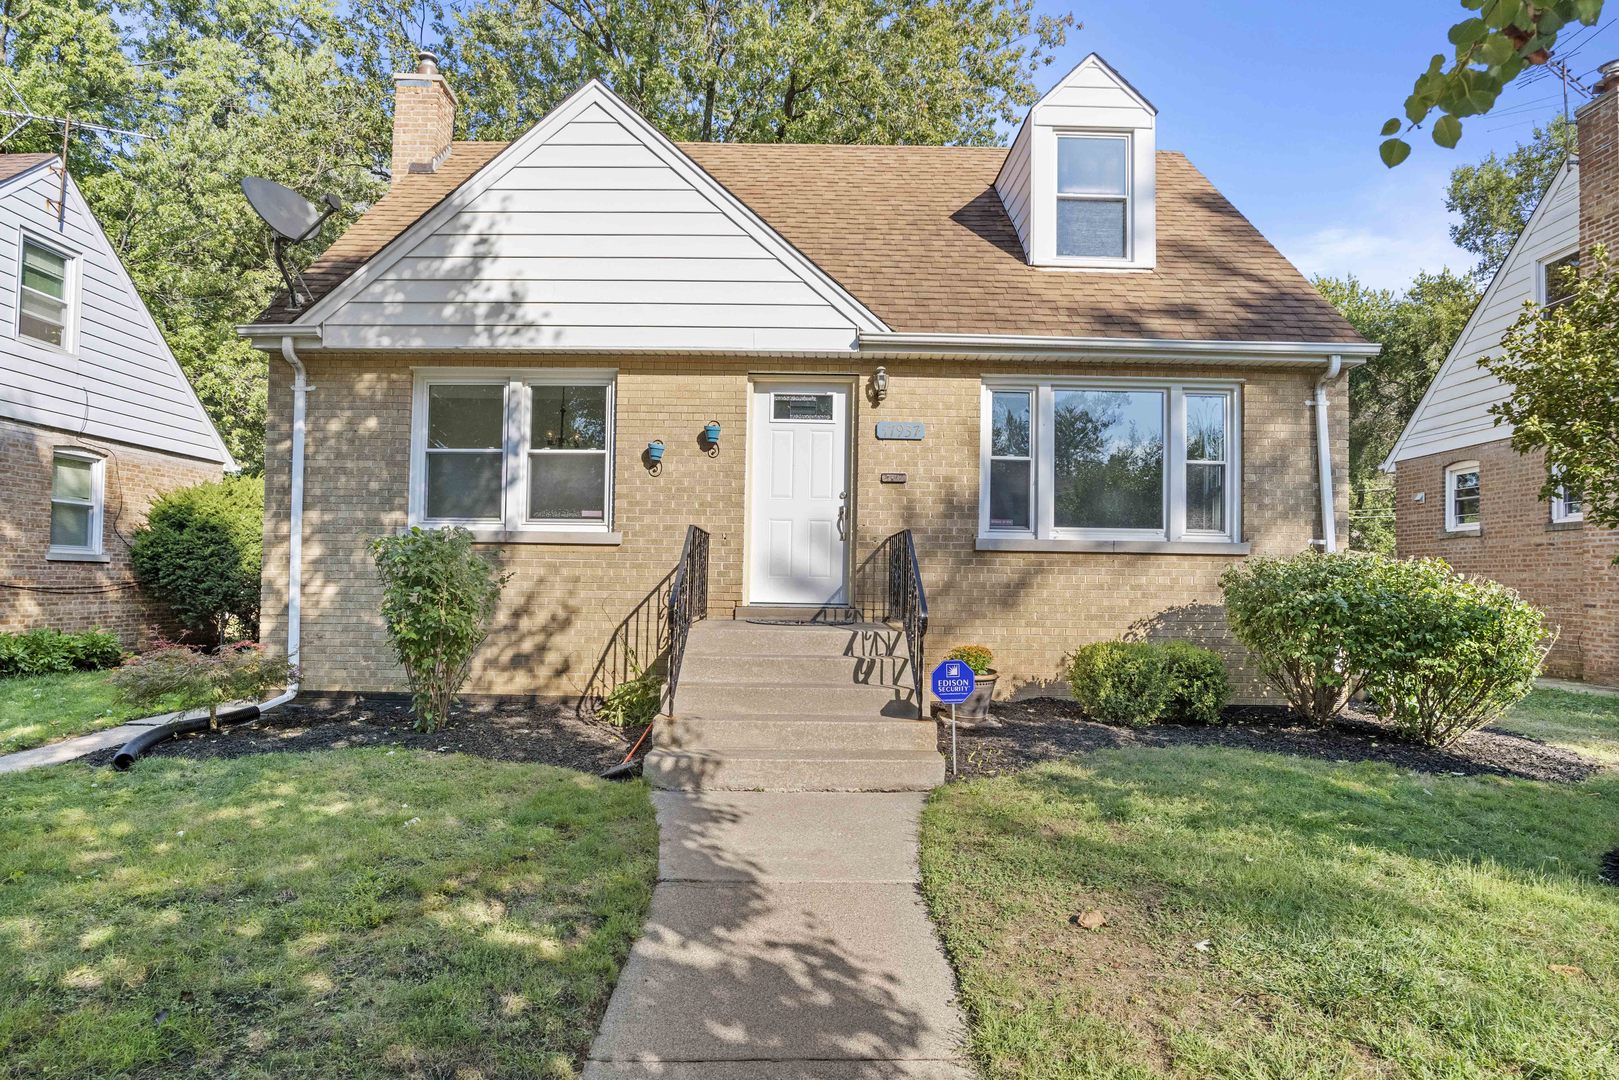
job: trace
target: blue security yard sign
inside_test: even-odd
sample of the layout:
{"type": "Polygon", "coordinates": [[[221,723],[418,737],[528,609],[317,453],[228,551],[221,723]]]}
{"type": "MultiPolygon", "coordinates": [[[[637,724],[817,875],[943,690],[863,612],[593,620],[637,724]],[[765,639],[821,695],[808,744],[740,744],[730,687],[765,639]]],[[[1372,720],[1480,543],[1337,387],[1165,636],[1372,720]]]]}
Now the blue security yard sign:
{"type": "Polygon", "coordinates": [[[975,690],[975,676],[971,668],[964,662],[957,660],[947,660],[937,665],[932,674],[932,689],[935,696],[942,703],[954,705],[965,701],[975,690]]]}

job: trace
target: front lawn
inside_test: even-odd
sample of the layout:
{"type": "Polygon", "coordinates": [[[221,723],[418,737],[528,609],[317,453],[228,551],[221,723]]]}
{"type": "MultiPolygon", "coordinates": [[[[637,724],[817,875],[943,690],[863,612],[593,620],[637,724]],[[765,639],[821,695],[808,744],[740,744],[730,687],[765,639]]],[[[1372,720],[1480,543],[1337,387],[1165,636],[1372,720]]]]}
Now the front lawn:
{"type": "Polygon", "coordinates": [[[975,1056],[989,1077],[1070,1077],[1619,1076],[1619,889],[1599,879],[1605,853],[1619,846],[1619,777],[1609,774],[1579,785],[1410,772],[1375,763],[1340,763],[1221,747],[1106,749],[1009,775],[950,785],[935,792],[922,820],[923,889],[959,975],[975,1056]],[[1107,921],[1099,930],[1082,929],[1070,918],[1096,909],[1107,921]]]}
{"type": "Polygon", "coordinates": [[[1557,690],[1535,690],[1495,727],[1573,751],[1604,765],[1619,766],[1619,697],[1557,690]]]}
{"type": "Polygon", "coordinates": [[[172,710],[176,706],[138,707],[128,704],[111,684],[108,671],[79,671],[60,674],[0,679],[0,754],[9,753],[100,730],[131,720],[172,710]]]}
{"type": "Polygon", "coordinates": [[[645,916],[656,867],[656,828],[645,788],[538,765],[495,762],[457,754],[374,748],[203,761],[152,757],[125,775],[73,764],[9,777],[0,786],[0,1076],[570,1076],[588,1046],[623,959],[645,916]]]}

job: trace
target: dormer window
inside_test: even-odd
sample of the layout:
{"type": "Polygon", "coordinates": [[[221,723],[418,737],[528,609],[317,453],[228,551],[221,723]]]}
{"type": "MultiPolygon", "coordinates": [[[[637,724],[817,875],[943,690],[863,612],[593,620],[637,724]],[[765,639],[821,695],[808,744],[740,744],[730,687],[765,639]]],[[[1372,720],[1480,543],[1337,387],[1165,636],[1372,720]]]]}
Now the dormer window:
{"type": "Polygon", "coordinates": [[[1056,232],[1056,255],[1061,258],[1126,259],[1129,251],[1129,138],[1121,136],[1065,134],[1057,137],[1056,232]]]}

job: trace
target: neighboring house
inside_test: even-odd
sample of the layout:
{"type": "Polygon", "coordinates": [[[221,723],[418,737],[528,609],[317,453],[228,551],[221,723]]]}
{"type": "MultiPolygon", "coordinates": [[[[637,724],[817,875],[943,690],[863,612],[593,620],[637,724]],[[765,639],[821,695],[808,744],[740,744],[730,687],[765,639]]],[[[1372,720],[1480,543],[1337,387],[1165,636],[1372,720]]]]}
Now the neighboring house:
{"type": "Polygon", "coordinates": [[[127,540],[153,500],[167,490],[219,476],[234,464],[104,233],[55,155],[0,155],[0,632],[43,627],[68,630],[105,626],[133,646],[146,627],[166,622],[165,614],[134,587],[127,540]]]}
{"type": "Polygon", "coordinates": [[[1578,272],[1581,253],[1599,241],[1619,251],[1619,97],[1610,89],[1583,108],[1578,116],[1579,156],[1563,165],[1486,291],[1383,466],[1396,475],[1396,547],[1401,556],[1440,556],[1462,572],[1490,577],[1512,587],[1548,613],[1560,636],[1546,663],[1549,673],[1619,685],[1619,572],[1611,563],[1619,551],[1619,535],[1584,522],[1578,492],[1567,490],[1548,500],[1540,494],[1548,478],[1542,454],[1519,455],[1510,446],[1511,426],[1497,424],[1490,408],[1508,398],[1510,389],[1480,364],[1485,357],[1499,354],[1502,338],[1528,305],[1555,303],[1567,293],[1567,271],[1578,272]]]}
{"type": "Polygon", "coordinates": [[[675,566],[689,522],[710,531],[709,615],[803,616],[841,603],[886,536],[913,529],[931,611],[930,650],[973,640],[995,648],[1004,688],[1050,685],[1076,645],[1132,631],[1203,637],[1230,649],[1218,605],[1220,572],[1252,554],[1289,555],[1346,534],[1344,369],[1376,352],[1182,155],[1156,148],[1156,110],[1095,55],[1034,106],[1011,147],[673,144],[597,81],[584,86],[513,143],[451,142],[455,97],[428,55],[417,72],[396,77],[392,189],[307,271],[308,306],[275,306],[242,332],[271,355],[264,638],[287,635],[290,477],[302,479],[301,662],[306,690],[399,690],[403,684],[382,629],[368,539],[414,524],[464,524],[514,574],[468,690],[567,697],[582,691],[609,638],[675,566]],[[292,468],[297,364],[307,371],[305,469],[292,468]],[[716,448],[701,440],[709,421],[721,427],[716,448]]]}

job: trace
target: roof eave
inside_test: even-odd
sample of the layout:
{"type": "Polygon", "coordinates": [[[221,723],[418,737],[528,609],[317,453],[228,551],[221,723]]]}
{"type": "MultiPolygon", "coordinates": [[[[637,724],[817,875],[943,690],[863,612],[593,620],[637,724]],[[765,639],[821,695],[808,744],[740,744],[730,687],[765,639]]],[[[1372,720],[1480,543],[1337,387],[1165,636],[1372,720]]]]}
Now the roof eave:
{"type": "Polygon", "coordinates": [[[859,345],[862,354],[898,356],[936,356],[944,354],[996,359],[1113,360],[1162,360],[1182,363],[1233,364],[1262,364],[1268,366],[1318,366],[1338,355],[1346,368],[1361,365],[1381,351],[1379,345],[1363,342],[1301,342],[1075,337],[934,333],[890,332],[860,334],[859,345]]]}

